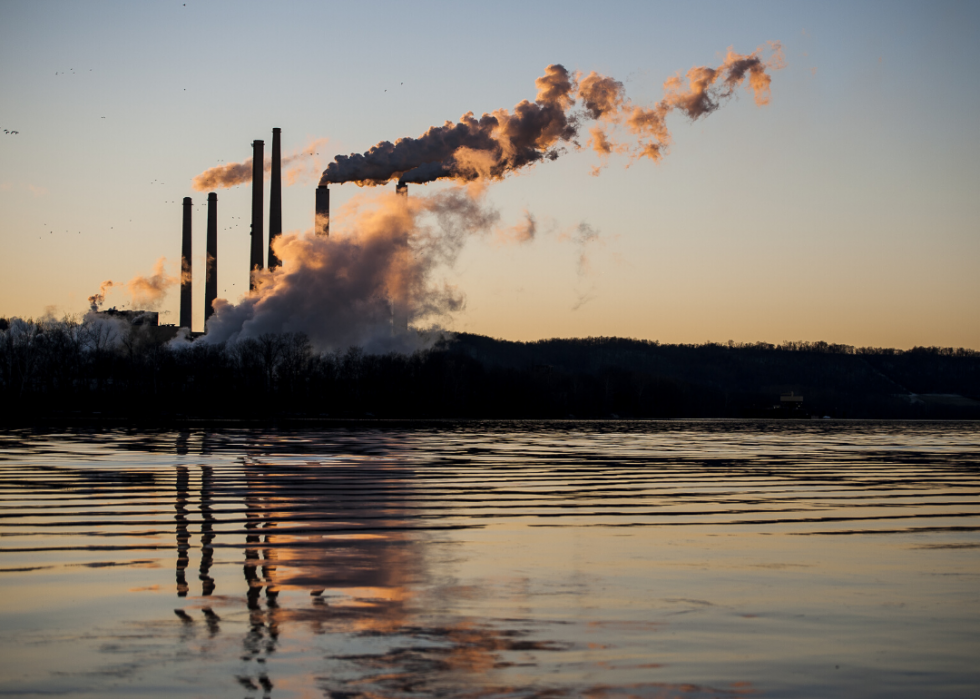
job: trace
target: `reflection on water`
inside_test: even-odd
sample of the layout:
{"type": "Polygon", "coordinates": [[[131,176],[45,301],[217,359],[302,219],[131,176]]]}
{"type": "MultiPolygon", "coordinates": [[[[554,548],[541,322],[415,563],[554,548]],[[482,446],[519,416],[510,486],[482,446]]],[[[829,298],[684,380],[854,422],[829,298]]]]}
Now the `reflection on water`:
{"type": "Polygon", "coordinates": [[[915,423],[616,422],[481,424],[317,431],[11,432],[0,440],[0,695],[23,696],[51,693],[75,696],[466,697],[976,696],[980,686],[980,429],[979,425],[915,423]]]}

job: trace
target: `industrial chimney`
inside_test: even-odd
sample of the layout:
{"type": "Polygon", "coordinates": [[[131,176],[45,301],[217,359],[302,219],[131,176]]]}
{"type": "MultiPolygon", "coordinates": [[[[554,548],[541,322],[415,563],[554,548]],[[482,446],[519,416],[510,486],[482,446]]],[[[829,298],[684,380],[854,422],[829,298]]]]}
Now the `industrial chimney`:
{"type": "Polygon", "coordinates": [[[254,270],[263,268],[264,250],[263,217],[264,141],[256,139],[253,143],[252,207],[251,240],[251,249],[249,273],[250,283],[249,287],[252,291],[255,287],[253,276],[254,270]]]}
{"type": "Polygon", "coordinates": [[[282,233],[282,208],[281,185],[281,163],[280,128],[273,128],[273,133],[270,190],[269,241],[268,262],[268,269],[280,266],[281,262],[276,256],[273,250],[273,240],[282,233]]]}
{"type": "Polygon", "coordinates": [[[182,245],[181,264],[179,326],[190,329],[192,324],[192,269],[191,265],[192,255],[192,237],[191,233],[192,201],[191,197],[184,197],[183,203],[182,245]]]}
{"type": "Polygon", "coordinates": [[[329,190],[327,185],[318,185],[316,192],[315,225],[314,229],[316,236],[329,236],[329,219],[330,215],[329,196],[329,190]]]}
{"type": "MultiPolygon", "coordinates": [[[[394,302],[391,307],[392,315],[392,335],[401,335],[408,333],[408,314],[404,306],[400,303],[394,302]]],[[[408,185],[399,181],[396,185],[396,194],[407,198],[408,194],[408,185]]]]}
{"type": "Polygon", "coordinates": [[[214,191],[208,194],[208,207],[206,272],[205,287],[205,308],[204,317],[206,330],[206,323],[214,311],[212,305],[217,296],[217,195],[214,191]]]}

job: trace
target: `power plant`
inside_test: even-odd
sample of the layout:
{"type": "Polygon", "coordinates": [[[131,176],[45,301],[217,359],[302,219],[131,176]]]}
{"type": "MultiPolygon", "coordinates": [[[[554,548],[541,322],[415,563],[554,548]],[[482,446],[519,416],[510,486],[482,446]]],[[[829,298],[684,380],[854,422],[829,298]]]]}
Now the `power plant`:
{"type": "MultiPolygon", "coordinates": [[[[268,226],[269,236],[267,249],[264,240],[263,214],[264,204],[264,140],[256,140],[252,142],[251,217],[249,256],[249,290],[253,291],[256,286],[255,272],[266,268],[273,269],[282,265],[273,248],[276,239],[282,235],[281,129],[277,127],[273,129],[270,171],[270,190],[268,226]]],[[[204,316],[205,326],[214,313],[213,305],[218,296],[217,193],[212,191],[207,196],[207,229],[205,271],[204,316]]],[[[191,217],[193,204],[191,197],[184,197],[183,204],[179,327],[192,328],[192,236],[191,217]]],[[[315,203],[314,232],[317,236],[329,236],[330,220],[330,192],[327,184],[320,184],[316,189],[315,203]]],[[[408,315],[404,309],[393,303],[392,310],[392,333],[407,332],[408,315]]],[[[407,197],[408,185],[399,181],[396,185],[396,194],[407,197]]],[[[201,333],[190,333],[192,337],[201,333]]]]}
{"type": "MultiPolygon", "coordinates": [[[[255,140],[253,144],[252,197],[252,211],[249,277],[251,291],[255,286],[253,272],[266,266],[264,262],[263,199],[264,161],[264,140],[255,140]]],[[[192,198],[184,197],[183,202],[179,327],[192,328],[192,198]]],[[[272,269],[281,265],[273,250],[273,241],[282,234],[281,160],[281,128],[273,128],[269,222],[268,267],[272,269]]],[[[217,237],[217,192],[208,192],[205,275],[204,324],[214,313],[213,304],[218,295],[217,271],[218,267],[217,237]]],[[[325,221],[329,218],[329,192],[324,199],[325,221]]],[[[317,195],[317,210],[319,215],[321,198],[319,189],[317,195]]]]}

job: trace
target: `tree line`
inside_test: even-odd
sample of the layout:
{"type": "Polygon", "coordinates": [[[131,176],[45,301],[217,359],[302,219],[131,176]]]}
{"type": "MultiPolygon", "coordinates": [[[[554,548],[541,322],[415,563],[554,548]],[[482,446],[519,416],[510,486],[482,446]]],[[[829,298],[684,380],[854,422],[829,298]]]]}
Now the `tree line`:
{"type": "Polygon", "coordinates": [[[650,341],[604,337],[514,343],[466,333],[450,334],[414,354],[369,354],[357,348],[318,353],[303,333],[266,334],[228,344],[165,341],[157,328],[89,314],[83,318],[0,319],[0,402],[7,421],[100,416],[131,420],[202,418],[648,418],[715,417],[980,418],[980,351],[922,346],[906,351],[884,348],[859,348],[822,342],[666,344],[650,341]],[[790,392],[804,397],[802,404],[783,405],[779,397],[790,392]]]}

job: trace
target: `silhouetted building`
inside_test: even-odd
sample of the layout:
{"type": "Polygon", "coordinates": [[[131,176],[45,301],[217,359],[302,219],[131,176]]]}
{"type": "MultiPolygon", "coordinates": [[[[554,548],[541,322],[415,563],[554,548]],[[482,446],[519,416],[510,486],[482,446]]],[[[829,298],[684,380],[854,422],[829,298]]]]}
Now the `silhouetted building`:
{"type": "Polygon", "coordinates": [[[158,327],[159,323],[159,313],[154,311],[134,310],[119,310],[113,307],[99,312],[99,315],[125,320],[130,324],[134,326],[143,326],[158,327]]]}
{"type": "Polygon", "coordinates": [[[793,412],[801,410],[803,402],[803,395],[797,395],[792,391],[788,393],[781,394],[779,407],[784,411],[789,411],[793,412]]]}

